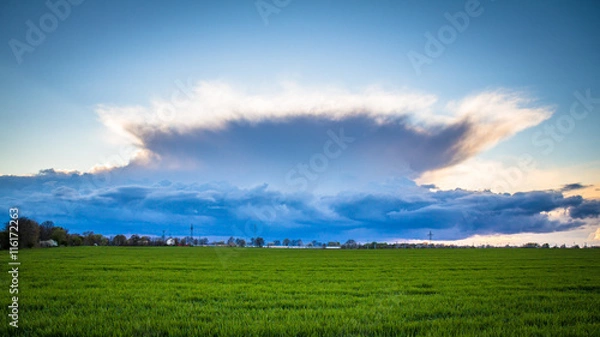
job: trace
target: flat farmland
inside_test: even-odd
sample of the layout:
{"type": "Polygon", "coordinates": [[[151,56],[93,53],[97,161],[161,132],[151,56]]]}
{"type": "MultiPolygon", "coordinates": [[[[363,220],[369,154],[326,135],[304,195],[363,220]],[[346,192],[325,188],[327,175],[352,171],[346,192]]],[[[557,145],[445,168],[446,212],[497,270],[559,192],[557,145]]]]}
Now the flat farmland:
{"type": "MultiPolygon", "coordinates": [[[[20,250],[19,255],[19,329],[10,328],[8,316],[10,275],[5,272],[0,281],[4,311],[0,336],[366,336],[600,336],[600,249],[470,249],[376,250],[318,250],[187,247],[68,247],[51,249],[20,250]]],[[[8,253],[4,250],[0,259],[8,271],[8,253]]]]}

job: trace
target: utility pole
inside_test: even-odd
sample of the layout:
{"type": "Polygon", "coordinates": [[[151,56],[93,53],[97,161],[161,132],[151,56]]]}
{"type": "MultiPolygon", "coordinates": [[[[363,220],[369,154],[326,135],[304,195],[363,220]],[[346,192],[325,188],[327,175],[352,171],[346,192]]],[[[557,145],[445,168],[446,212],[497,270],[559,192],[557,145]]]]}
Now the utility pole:
{"type": "Polygon", "coordinates": [[[162,241],[164,245],[165,239],[165,230],[162,230],[162,241]]]}
{"type": "Polygon", "coordinates": [[[190,245],[193,245],[193,224],[191,224],[190,227],[190,245]]]}
{"type": "Polygon", "coordinates": [[[430,243],[432,242],[432,239],[433,235],[431,231],[428,233],[428,235],[430,243]]]}

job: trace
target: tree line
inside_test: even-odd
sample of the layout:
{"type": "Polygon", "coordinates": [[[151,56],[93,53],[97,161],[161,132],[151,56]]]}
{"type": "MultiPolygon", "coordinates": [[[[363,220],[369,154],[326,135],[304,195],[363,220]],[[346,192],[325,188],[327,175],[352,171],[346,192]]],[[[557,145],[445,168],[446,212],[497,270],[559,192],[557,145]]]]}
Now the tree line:
{"type": "MultiPolygon", "coordinates": [[[[268,243],[261,237],[252,238],[247,241],[242,238],[237,238],[231,237],[226,241],[216,241],[210,242],[208,238],[174,237],[170,238],[160,237],[140,236],[136,234],[131,235],[129,238],[122,234],[109,237],[89,231],[83,232],[82,234],[74,233],[69,233],[69,230],[61,226],[57,226],[51,221],[45,221],[40,224],[36,221],[27,217],[23,217],[18,220],[18,236],[19,248],[33,248],[44,246],[42,243],[52,240],[59,246],[163,246],[167,245],[182,246],[206,246],[210,245],[215,246],[244,247],[250,246],[257,247],[262,247],[266,245],[289,246],[289,247],[300,246],[305,246],[301,239],[291,240],[287,238],[282,241],[278,240],[268,243]]],[[[9,248],[9,223],[6,223],[4,230],[0,231],[0,248],[5,249],[9,248]]],[[[312,241],[308,246],[326,246],[326,245],[316,241],[312,241]]],[[[339,242],[329,242],[328,246],[339,245],[339,242]]]]}
{"type": "MultiPolygon", "coordinates": [[[[272,242],[267,242],[261,237],[252,238],[247,241],[242,238],[231,237],[226,241],[216,241],[210,242],[208,238],[174,237],[170,238],[160,237],[140,236],[133,233],[129,238],[122,234],[109,237],[89,231],[78,233],[69,233],[68,229],[56,225],[51,221],[45,221],[40,224],[35,220],[22,216],[18,221],[18,236],[19,248],[33,248],[44,246],[42,243],[52,240],[59,246],[163,246],[167,245],[182,246],[206,246],[210,245],[215,246],[244,247],[284,246],[293,247],[323,247],[340,246],[339,242],[322,243],[315,240],[305,245],[301,239],[290,239],[276,240],[272,242]]],[[[5,249],[9,248],[9,223],[6,223],[4,229],[0,233],[0,248],[5,249]]]]}
{"type": "MultiPolygon", "coordinates": [[[[122,234],[109,237],[89,231],[81,233],[69,233],[69,230],[60,226],[55,226],[52,221],[45,221],[40,224],[32,219],[21,217],[18,221],[19,248],[32,248],[44,246],[42,243],[52,240],[59,246],[164,246],[168,245],[177,246],[213,246],[236,247],[286,247],[360,249],[384,249],[439,248],[497,248],[489,245],[481,246],[462,246],[426,243],[391,243],[381,242],[359,243],[351,239],[342,244],[336,241],[321,242],[316,240],[305,243],[300,239],[291,239],[275,240],[267,243],[263,237],[252,238],[247,241],[242,238],[235,238],[231,236],[227,241],[216,241],[210,242],[208,238],[176,237],[165,238],[164,235],[160,237],[141,236],[134,234],[128,238],[122,234]]],[[[0,249],[9,249],[9,223],[5,224],[4,230],[0,232],[0,249]]],[[[551,247],[546,243],[540,245],[536,243],[527,243],[519,247],[528,248],[568,248],[564,245],[551,247]]],[[[577,244],[569,248],[580,248],[577,244]]],[[[508,245],[503,248],[516,248],[508,245]]]]}
{"type": "MultiPolygon", "coordinates": [[[[89,231],[83,232],[83,234],[75,233],[69,233],[69,230],[60,226],[55,226],[52,221],[45,221],[40,224],[35,220],[24,217],[18,219],[18,236],[19,248],[32,248],[39,247],[40,243],[52,240],[59,246],[105,246],[109,245],[122,246],[164,245],[164,241],[159,238],[153,238],[146,236],[132,235],[128,238],[123,234],[109,237],[89,231]]],[[[7,250],[9,238],[8,230],[9,224],[7,223],[3,231],[0,231],[0,247],[7,250]]]]}

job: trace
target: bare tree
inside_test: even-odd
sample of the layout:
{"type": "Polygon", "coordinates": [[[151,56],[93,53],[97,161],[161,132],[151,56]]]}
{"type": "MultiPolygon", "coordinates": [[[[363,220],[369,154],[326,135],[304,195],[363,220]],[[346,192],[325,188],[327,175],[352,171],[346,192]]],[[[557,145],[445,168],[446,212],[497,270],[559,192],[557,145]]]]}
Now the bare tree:
{"type": "Polygon", "coordinates": [[[127,243],[127,239],[124,235],[120,234],[114,237],[112,241],[112,245],[117,246],[125,246],[127,243]]]}
{"type": "MultiPolygon", "coordinates": [[[[40,227],[38,223],[34,220],[24,217],[18,219],[19,248],[32,248],[38,245],[40,235],[40,227]]],[[[7,223],[6,230],[9,231],[9,227],[10,223],[7,223]]]]}
{"type": "Polygon", "coordinates": [[[53,228],[54,230],[54,223],[51,221],[44,221],[44,222],[40,224],[40,235],[39,240],[42,241],[46,241],[51,239],[53,228]]]}
{"type": "Polygon", "coordinates": [[[350,239],[343,245],[342,246],[343,248],[352,249],[357,248],[358,245],[355,240],[351,239],[350,239]]]}

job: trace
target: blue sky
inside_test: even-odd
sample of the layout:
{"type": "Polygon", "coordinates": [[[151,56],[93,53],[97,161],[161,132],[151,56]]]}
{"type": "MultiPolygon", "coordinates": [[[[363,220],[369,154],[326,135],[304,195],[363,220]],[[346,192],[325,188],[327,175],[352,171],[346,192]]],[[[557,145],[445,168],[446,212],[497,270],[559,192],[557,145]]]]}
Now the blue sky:
{"type": "MultiPolygon", "coordinates": [[[[0,6],[0,38],[6,43],[0,50],[0,118],[7,131],[0,135],[2,206],[18,205],[40,220],[53,219],[76,231],[90,229],[108,234],[129,233],[158,234],[171,214],[196,223],[206,235],[229,236],[232,223],[241,228],[249,221],[263,222],[266,236],[326,237],[365,239],[424,239],[428,230],[438,231],[440,239],[525,240],[535,233],[557,242],[566,236],[577,242],[590,242],[599,237],[597,212],[583,214],[579,209],[594,210],[600,165],[596,147],[600,120],[600,40],[599,5],[592,1],[294,1],[175,1],[86,1],[52,1],[60,16],[37,45],[15,54],[15,43],[28,44],[29,20],[38,30],[57,16],[44,1],[4,1],[0,6]],[[449,193],[457,188],[470,192],[468,199],[487,193],[525,193],[532,198],[543,192],[551,200],[574,198],[569,204],[553,202],[524,217],[506,219],[523,223],[521,229],[503,226],[466,229],[464,216],[457,220],[454,211],[468,212],[466,196],[449,193]],[[410,198],[410,204],[445,209],[436,220],[411,214],[409,223],[397,218],[410,198]],[[334,158],[323,152],[325,144],[342,129],[354,140],[334,158]],[[372,217],[346,213],[341,205],[349,200],[375,200],[372,217]],[[266,222],[252,211],[263,197],[277,210],[275,220],[266,222]],[[213,183],[222,200],[188,209],[213,183]],[[444,50],[433,56],[427,54],[428,33],[435,37],[444,50]],[[302,166],[327,158],[322,172],[302,173],[302,166]],[[427,56],[431,62],[415,68],[410,53],[427,56]],[[85,185],[80,179],[103,175],[110,179],[85,185]],[[148,196],[163,198],[154,214],[148,196]],[[262,197],[227,197],[230,190],[262,197]],[[561,190],[564,184],[581,183],[581,189],[561,190]],[[256,6],[276,11],[262,17],[256,6]],[[460,29],[454,28],[448,17],[459,18],[460,29]],[[117,197],[124,193],[140,192],[132,199],[117,197]],[[195,197],[179,199],[182,190],[195,197]],[[446,193],[463,201],[451,202],[446,193]],[[215,206],[225,213],[210,212],[215,206]],[[77,176],[60,172],[79,171],[77,176]],[[433,184],[435,189],[417,187],[433,184]]],[[[485,212],[479,218],[501,219],[485,212]]],[[[481,200],[495,200],[493,195],[482,195],[481,200]]],[[[513,216],[510,208],[497,210],[513,216]]]]}

